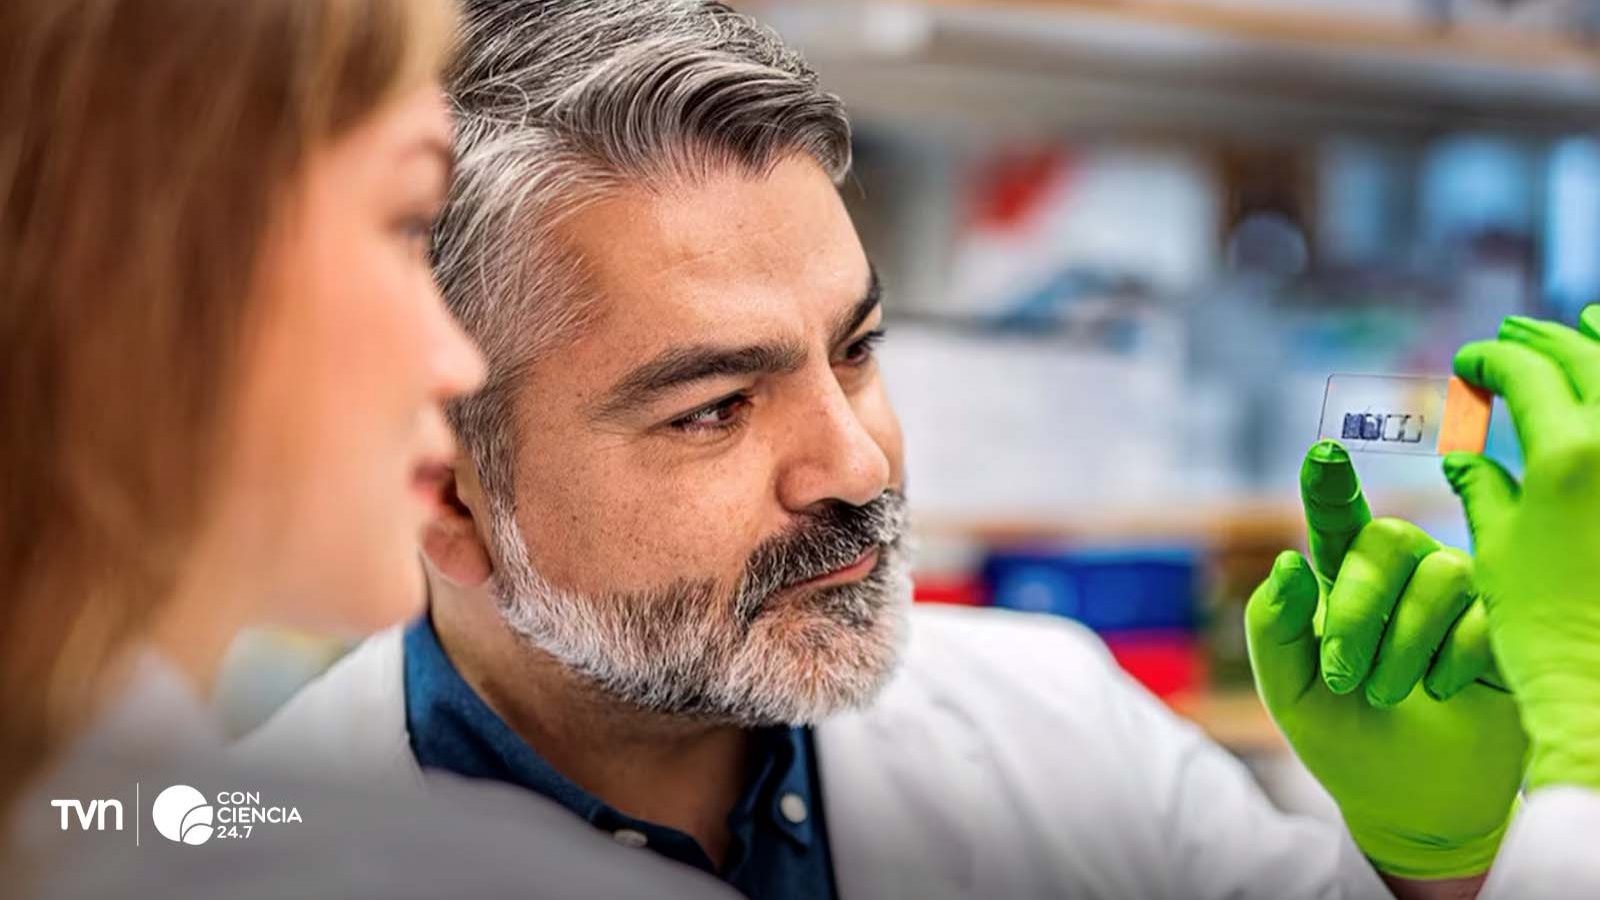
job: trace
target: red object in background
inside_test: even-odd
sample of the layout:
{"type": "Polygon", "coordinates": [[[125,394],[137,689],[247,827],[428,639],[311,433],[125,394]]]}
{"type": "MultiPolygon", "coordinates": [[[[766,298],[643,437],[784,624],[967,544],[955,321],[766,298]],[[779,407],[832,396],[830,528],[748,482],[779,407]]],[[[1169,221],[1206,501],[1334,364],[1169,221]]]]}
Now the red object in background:
{"type": "Polygon", "coordinates": [[[916,602],[935,603],[969,606],[979,606],[988,605],[982,581],[976,577],[953,576],[943,577],[918,575],[915,580],[913,597],[916,602]]]}
{"type": "Polygon", "coordinates": [[[1205,681],[1205,655],[1197,637],[1194,633],[1179,631],[1130,631],[1100,635],[1118,663],[1157,696],[1165,698],[1183,691],[1202,687],[1205,681]]]}
{"type": "MultiPolygon", "coordinates": [[[[1099,635],[1121,667],[1157,696],[1164,698],[1203,687],[1206,681],[1206,657],[1197,635],[1191,631],[1162,629],[1109,632],[1099,635]]],[[[914,588],[914,601],[921,603],[937,603],[968,606],[987,606],[988,599],[982,579],[974,577],[917,575],[914,588]]]]}
{"type": "Polygon", "coordinates": [[[1036,214],[1059,182],[1070,176],[1071,155],[1061,147],[1018,148],[988,161],[976,175],[972,190],[972,221],[980,228],[1006,230],[1020,227],[1036,214]]]}

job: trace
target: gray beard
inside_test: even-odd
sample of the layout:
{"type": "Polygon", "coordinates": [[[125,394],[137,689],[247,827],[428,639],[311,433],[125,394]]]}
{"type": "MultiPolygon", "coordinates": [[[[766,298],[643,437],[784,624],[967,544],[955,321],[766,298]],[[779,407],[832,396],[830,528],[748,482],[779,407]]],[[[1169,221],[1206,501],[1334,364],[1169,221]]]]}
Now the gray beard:
{"type": "Polygon", "coordinates": [[[719,591],[713,579],[681,579],[656,589],[591,596],[555,587],[536,573],[512,516],[495,514],[492,529],[499,564],[490,588],[508,628],[528,644],[554,657],[582,680],[612,700],[650,712],[743,727],[815,723],[834,713],[867,704],[892,676],[905,640],[911,587],[903,498],[890,494],[878,505],[853,510],[846,523],[818,526],[809,534],[770,541],[755,552],[737,589],[719,591]],[[860,582],[784,593],[786,587],[844,566],[860,556],[865,545],[879,547],[877,566],[860,582]]]}

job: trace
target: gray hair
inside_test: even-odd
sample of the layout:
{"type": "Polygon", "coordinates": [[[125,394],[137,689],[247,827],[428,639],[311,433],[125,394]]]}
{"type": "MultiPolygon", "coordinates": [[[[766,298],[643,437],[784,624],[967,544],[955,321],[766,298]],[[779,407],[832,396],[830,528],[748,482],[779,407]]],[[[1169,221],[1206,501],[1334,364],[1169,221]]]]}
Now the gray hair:
{"type": "Polygon", "coordinates": [[[760,176],[787,157],[809,154],[838,184],[851,166],[850,128],[840,99],[820,89],[814,71],[772,31],[721,3],[690,0],[468,0],[461,45],[448,85],[457,119],[457,176],[434,239],[434,268],[447,304],[486,353],[490,377],[481,392],[452,404],[448,412],[458,438],[474,459],[490,502],[503,519],[512,507],[517,373],[583,324],[590,299],[584,296],[584,263],[560,243],[556,225],[588,202],[623,185],[663,186],[693,181],[730,166],[760,176]]]}

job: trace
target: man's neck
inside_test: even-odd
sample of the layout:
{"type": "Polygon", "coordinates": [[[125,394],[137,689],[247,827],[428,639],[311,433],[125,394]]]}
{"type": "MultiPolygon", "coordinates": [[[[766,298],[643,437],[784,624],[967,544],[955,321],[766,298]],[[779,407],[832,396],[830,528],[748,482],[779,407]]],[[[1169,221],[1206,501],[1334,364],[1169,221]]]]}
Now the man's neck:
{"type": "Polygon", "coordinates": [[[652,713],[615,702],[576,677],[559,662],[512,634],[486,597],[455,593],[444,596],[436,583],[431,616],[443,650],[464,679],[495,712],[552,767],[586,791],[628,816],[683,831],[696,839],[714,863],[720,867],[729,841],[726,820],[746,780],[749,734],[732,726],[710,726],[652,713]]]}

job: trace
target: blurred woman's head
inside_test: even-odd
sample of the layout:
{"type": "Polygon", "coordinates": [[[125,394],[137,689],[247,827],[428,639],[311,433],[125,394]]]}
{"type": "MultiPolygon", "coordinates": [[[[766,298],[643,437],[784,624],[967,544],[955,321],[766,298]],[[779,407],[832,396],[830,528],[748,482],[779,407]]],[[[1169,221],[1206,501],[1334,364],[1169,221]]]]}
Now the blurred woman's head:
{"type": "Polygon", "coordinates": [[[236,627],[259,618],[362,630],[398,620],[421,603],[413,540],[437,495],[428,478],[450,447],[438,408],[445,398],[477,386],[479,358],[442,310],[428,272],[425,237],[448,182],[449,121],[437,84],[456,23],[447,0],[4,0],[0,12],[0,455],[7,476],[0,494],[0,570],[9,579],[0,610],[0,805],[81,725],[106,677],[106,663],[151,640],[198,674],[207,671],[236,627]]]}

